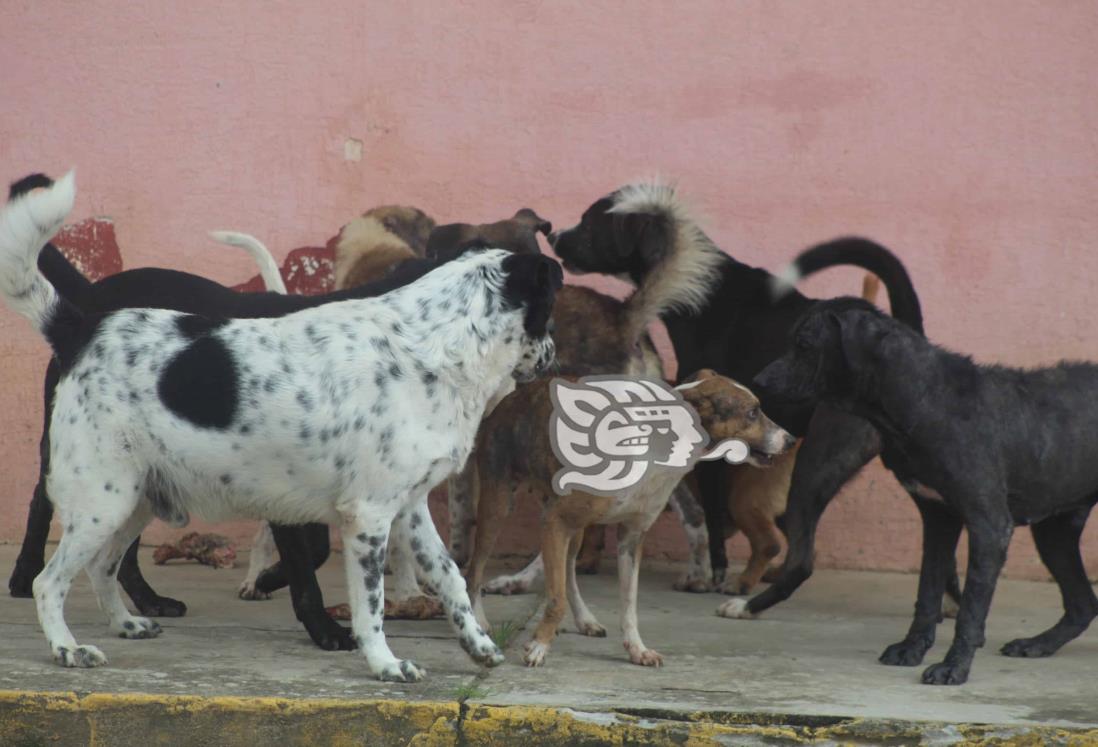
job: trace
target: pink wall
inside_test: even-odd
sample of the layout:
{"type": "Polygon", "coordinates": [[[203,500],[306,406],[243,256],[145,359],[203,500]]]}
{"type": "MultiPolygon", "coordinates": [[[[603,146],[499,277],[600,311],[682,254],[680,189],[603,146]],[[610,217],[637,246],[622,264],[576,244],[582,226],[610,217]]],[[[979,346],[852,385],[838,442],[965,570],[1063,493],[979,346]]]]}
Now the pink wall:
{"type": "MultiPolygon", "coordinates": [[[[865,233],[894,248],[905,259],[922,295],[930,336],[983,359],[1030,365],[1063,357],[1098,357],[1090,290],[1098,272],[1098,102],[1092,77],[1098,66],[1098,7],[1088,2],[709,2],[601,5],[570,1],[334,3],[225,4],[200,1],[137,7],[45,1],[6,4],[0,33],[0,162],[4,178],[78,165],[80,190],[74,217],[112,217],[127,268],[152,264],[192,270],[233,285],[254,274],[247,260],[204,239],[211,227],[254,231],[282,256],[293,247],[322,244],[350,215],[380,202],[409,201],[443,220],[492,221],[528,204],[560,225],[570,224],[593,198],[631,178],[657,173],[677,179],[720,245],[743,260],[775,268],[806,244],[842,233],[865,233]]],[[[1,392],[0,540],[17,539],[34,478],[45,348],[20,317],[0,312],[1,392]]],[[[847,490],[823,521],[819,560],[830,565],[911,568],[916,562],[917,516],[890,477],[875,467],[847,490]]],[[[819,294],[858,289],[857,272],[837,271],[808,285],[819,294]]],[[[1025,576],[1037,568],[1026,536],[1011,557],[1011,572],[1025,576]]],[[[1090,567],[1098,569],[1098,530],[1088,534],[1090,567]]],[[[665,552],[679,539],[672,526],[654,545],[665,552]]]]}

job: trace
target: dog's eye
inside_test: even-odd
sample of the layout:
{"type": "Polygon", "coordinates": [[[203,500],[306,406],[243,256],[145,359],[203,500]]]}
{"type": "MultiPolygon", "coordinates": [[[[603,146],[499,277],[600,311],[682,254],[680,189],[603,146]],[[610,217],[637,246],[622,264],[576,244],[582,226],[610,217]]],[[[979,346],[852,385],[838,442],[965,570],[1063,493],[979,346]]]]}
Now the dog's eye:
{"type": "Polygon", "coordinates": [[[749,421],[754,421],[758,419],[760,415],[760,411],[758,407],[755,407],[748,411],[746,416],[749,421]]]}

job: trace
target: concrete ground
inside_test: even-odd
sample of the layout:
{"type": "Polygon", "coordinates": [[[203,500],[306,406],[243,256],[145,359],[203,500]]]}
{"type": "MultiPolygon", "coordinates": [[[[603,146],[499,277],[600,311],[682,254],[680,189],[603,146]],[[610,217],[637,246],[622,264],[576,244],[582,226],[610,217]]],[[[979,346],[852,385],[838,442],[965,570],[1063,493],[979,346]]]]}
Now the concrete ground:
{"type": "MultiPolygon", "coordinates": [[[[629,664],[620,643],[613,562],[605,561],[602,575],[580,579],[588,604],[611,633],[606,639],[587,638],[566,630],[559,636],[544,667],[530,670],[521,663],[521,650],[540,611],[541,596],[488,597],[485,609],[496,628],[513,631],[504,665],[490,671],[477,667],[462,653],[444,621],[385,623],[394,653],[425,665],[429,676],[423,683],[399,685],[371,680],[357,654],[317,651],[295,620],[285,591],[266,602],[243,602],[235,594],[243,569],[217,571],[193,564],[153,565],[149,551],[142,551],[142,566],[154,587],[189,604],[186,618],[159,620],[165,631],[158,639],[130,641],[111,637],[83,576],[68,599],[67,616],[78,642],[99,645],[111,662],[96,670],[66,670],[53,665],[37,622],[33,601],[3,597],[0,603],[0,691],[0,743],[54,739],[86,726],[92,736],[145,721],[125,709],[168,708],[158,719],[183,708],[228,709],[221,719],[234,719],[232,703],[265,703],[283,715],[281,734],[289,734],[287,708],[324,699],[329,708],[366,702],[395,720],[394,703],[418,715],[381,732],[402,744],[433,733],[442,742],[477,723],[539,733],[551,743],[602,743],[613,727],[662,736],[654,744],[685,734],[698,743],[818,739],[884,741],[949,743],[1009,736],[1068,742],[1098,737],[1098,631],[1086,634],[1049,660],[1016,660],[997,654],[1002,642],[1048,628],[1060,615],[1059,593],[1051,583],[1001,581],[989,621],[987,645],[977,657],[969,684],[957,688],[919,685],[920,668],[892,668],[876,663],[879,652],[906,632],[917,579],[907,575],[834,571],[819,571],[792,600],[752,622],[717,618],[713,611],[724,598],[716,594],[693,595],[671,590],[674,568],[650,562],[642,570],[640,621],[645,642],[665,656],[665,667],[650,670],[629,664]],[[547,715],[546,730],[573,723],[570,739],[555,742],[530,724],[547,715]],[[114,715],[87,716],[98,707],[114,715]],[[124,694],[103,702],[101,694],[124,694]]],[[[340,562],[335,557],[320,573],[328,604],[346,600],[340,562]]],[[[937,661],[948,647],[953,625],[947,620],[926,663],[937,661]]],[[[0,566],[5,577],[15,561],[15,546],[0,547],[0,566]]],[[[258,721],[241,732],[248,740],[271,721],[251,714],[258,721]]],[[[144,739],[168,722],[154,719],[141,731],[144,739]]],[[[215,720],[208,728],[225,741],[225,722],[215,720]]],[[[456,742],[478,743],[467,730],[456,742]]],[[[193,729],[205,722],[187,710],[193,729]]],[[[164,735],[150,743],[175,743],[164,735]]]]}

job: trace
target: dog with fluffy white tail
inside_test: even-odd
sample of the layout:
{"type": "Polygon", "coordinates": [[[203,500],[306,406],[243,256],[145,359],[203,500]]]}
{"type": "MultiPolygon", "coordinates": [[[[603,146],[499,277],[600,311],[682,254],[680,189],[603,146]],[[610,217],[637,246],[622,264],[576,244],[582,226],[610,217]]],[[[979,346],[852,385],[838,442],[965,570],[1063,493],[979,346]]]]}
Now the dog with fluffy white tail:
{"type": "Polygon", "coordinates": [[[383,680],[416,681],[424,674],[414,662],[395,658],[382,632],[384,559],[391,530],[409,539],[421,577],[436,590],[463,648],[475,661],[496,666],[504,657],[474,618],[465,585],[429,518],[427,491],[465,463],[487,403],[510,379],[529,380],[553,363],[554,345],[546,327],[561,276],[560,265],[546,257],[475,248],[406,286],[380,297],[330,303],[272,319],[218,319],[163,310],[127,309],[103,315],[85,315],[60,295],[37,270],[36,256],[71,210],[75,191],[71,173],[52,186],[20,197],[0,210],[0,293],[50,341],[62,369],[51,420],[49,491],[64,530],[59,547],[33,585],[39,617],[54,658],[64,666],[94,667],[107,662],[99,648],[77,644],[63,618],[63,603],[75,575],[84,567],[112,630],[124,638],[149,638],[161,632],[155,622],[128,613],[114,575],[123,550],[154,516],[182,526],[192,513],[211,519],[264,518],[281,523],[328,522],[341,527],[352,612],[352,629],[371,672],[383,680]]]}

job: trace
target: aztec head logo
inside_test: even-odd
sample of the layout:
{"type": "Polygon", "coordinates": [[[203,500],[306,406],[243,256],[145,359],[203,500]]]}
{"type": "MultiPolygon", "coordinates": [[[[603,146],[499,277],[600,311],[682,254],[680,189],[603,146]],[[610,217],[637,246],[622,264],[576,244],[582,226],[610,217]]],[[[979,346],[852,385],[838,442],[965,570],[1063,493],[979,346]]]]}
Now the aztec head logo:
{"type": "Polygon", "coordinates": [[[551,382],[550,395],[554,406],[550,424],[550,438],[554,453],[563,466],[554,477],[554,490],[562,496],[576,489],[604,496],[631,487],[643,479],[652,464],[688,472],[697,460],[723,458],[732,463],[745,462],[750,451],[746,443],[734,439],[723,442],[708,454],[701,454],[710,438],[701,427],[697,412],[683,400],[680,393],[661,382],[641,379],[627,380],[611,377],[588,377],[574,383],[560,379],[551,382]]]}

